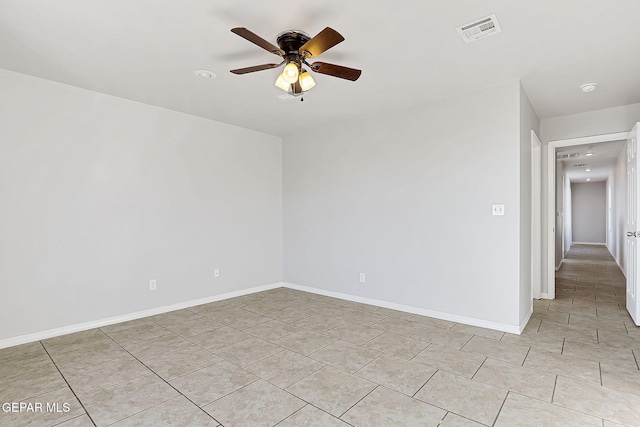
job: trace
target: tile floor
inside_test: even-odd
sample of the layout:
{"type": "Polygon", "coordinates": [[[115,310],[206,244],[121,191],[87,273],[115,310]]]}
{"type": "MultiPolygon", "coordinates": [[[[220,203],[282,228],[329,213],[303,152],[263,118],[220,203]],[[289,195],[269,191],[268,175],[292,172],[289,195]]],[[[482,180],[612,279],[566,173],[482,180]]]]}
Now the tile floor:
{"type": "Polygon", "coordinates": [[[635,327],[624,310],[624,278],[605,247],[575,246],[557,275],[557,299],[534,301],[534,313],[523,334],[518,336],[282,288],[0,350],[0,401],[33,403],[32,411],[0,412],[1,426],[252,426],[419,426],[462,427],[574,426],[587,427],[640,426],[640,328],[635,327]]]}

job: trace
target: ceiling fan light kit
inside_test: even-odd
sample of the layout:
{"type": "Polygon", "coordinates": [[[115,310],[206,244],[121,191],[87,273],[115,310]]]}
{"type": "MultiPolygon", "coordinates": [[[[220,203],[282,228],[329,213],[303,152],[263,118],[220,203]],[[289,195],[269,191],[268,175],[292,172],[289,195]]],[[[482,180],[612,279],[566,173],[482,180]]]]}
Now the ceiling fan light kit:
{"type": "Polygon", "coordinates": [[[243,74],[280,67],[281,65],[286,64],[284,68],[275,81],[275,86],[294,96],[299,96],[314,87],[316,83],[312,76],[302,65],[306,66],[312,71],[352,81],[357,80],[361,74],[361,70],[346,67],[322,62],[307,63],[307,59],[316,57],[344,40],[338,32],[328,27],[312,38],[307,33],[297,30],[291,30],[280,33],[277,38],[277,47],[244,27],[232,28],[231,31],[273,54],[280,56],[283,60],[278,64],[266,64],[231,70],[233,74],[243,74]]]}

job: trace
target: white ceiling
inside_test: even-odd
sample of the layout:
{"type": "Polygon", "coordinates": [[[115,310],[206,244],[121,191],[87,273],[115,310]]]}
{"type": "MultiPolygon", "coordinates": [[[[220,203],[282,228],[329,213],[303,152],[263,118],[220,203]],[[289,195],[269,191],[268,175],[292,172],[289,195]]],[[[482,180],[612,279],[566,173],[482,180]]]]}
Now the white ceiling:
{"type": "Polygon", "coordinates": [[[171,1],[167,0],[0,0],[0,68],[28,74],[277,135],[284,135],[361,116],[429,102],[519,78],[539,116],[543,118],[640,102],[640,25],[640,1],[528,0],[437,0],[356,1],[328,0],[315,2],[212,0],[171,1]],[[276,57],[230,32],[235,26],[244,26],[273,43],[279,31],[298,28],[314,35],[328,25],[341,33],[347,39],[317,59],[364,70],[361,78],[355,83],[316,73],[317,86],[306,95],[304,102],[279,100],[275,97],[283,92],[272,85],[280,70],[268,70],[240,76],[229,73],[230,69],[278,61],[276,57]],[[467,45],[461,40],[454,27],[495,12],[504,32],[467,45]],[[195,69],[210,69],[218,75],[216,79],[203,80],[192,75],[195,69]],[[599,82],[598,91],[583,95],[577,87],[591,81],[599,82]]]}
{"type": "Polygon", "coordinates": [[[562,160],[564,169],[570,182],[586,182],[587,178],[592,182],[605,181],[614,174],[616,161],[626,142],[625,140],[600,143],[557,148],[556,154],[578,154],[578,157],[562,160]],[[591,152],[591,156],[586,155],[591,152]],[[586,169],[590,169],[589,173],[586,169]]]}

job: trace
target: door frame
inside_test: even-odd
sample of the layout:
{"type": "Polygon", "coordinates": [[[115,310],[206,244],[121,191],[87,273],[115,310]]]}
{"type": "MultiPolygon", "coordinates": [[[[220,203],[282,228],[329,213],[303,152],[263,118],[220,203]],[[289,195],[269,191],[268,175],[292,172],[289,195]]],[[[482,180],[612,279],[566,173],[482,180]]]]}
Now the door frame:
{"type": "Polygon", "coordinates": [[[531,235],[531,284],[532,298],[540,299],[542,292],[542,235],[541,218],[542,214],[541,203],[541,191],[542,187],[541,182],[541,143],[534,130],[531,130],[531,144],[532,154],[531,183],[532,187],[531,200],[531,222],[532,226],[531,235]]]}
{"type": "Polygon", "coordinates": [[[555,240],[556,232],[555,228],[556,206],[556,148],[623,140],[627,139],[629,132],[614,133],[582,137],[549,141],[547,145],[547,226],[547,259],[542,261],[545,265],[547,274],[546,280],[547,292],[541,292],[541,298],[548,299],[555,299],[555,240]]]}

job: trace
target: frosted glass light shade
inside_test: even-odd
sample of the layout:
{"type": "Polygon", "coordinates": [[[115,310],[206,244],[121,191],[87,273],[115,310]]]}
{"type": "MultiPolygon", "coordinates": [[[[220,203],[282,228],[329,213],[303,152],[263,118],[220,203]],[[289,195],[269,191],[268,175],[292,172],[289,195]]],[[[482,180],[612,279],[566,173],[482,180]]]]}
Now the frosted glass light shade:
{"type": "Polygon", "coordinates": [[[290,87],[290,83],[287,82],[284,78],[283,73],[281,73],[275,82],[275,86],[281,89],[286,92],[289,92],[290,87]]]}
{"type": "Polygon", "coordinates": [[[298,79],[299,75],[299,72],[297,64],[290,62],[285,67],[283,71],[282,75],[285,81],[291,84],[295,83],[298,79]]]}
{"type": "Polygon", "coordinates": [[[309,72],[305,71],[304,71],[300,74],[299,79],[299,81],[302,91],[306,91],[309,90],[315,86],[316,84],[313,78],[309,72]]]}

